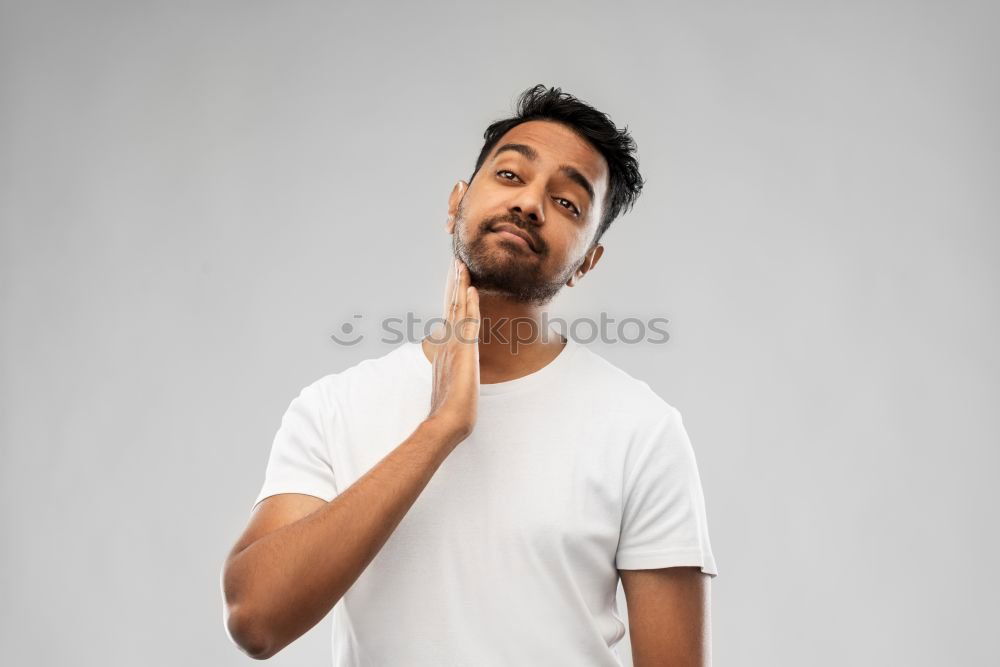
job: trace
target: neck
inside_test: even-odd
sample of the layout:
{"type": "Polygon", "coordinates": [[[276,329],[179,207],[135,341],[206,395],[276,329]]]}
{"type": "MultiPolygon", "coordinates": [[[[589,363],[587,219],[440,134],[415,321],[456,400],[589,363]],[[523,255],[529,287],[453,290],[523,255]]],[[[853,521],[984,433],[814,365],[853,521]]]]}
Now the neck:
{"type": "MultiPolygon", "coordinates": [[[[547,332],[543,331],[543,318],[548,311],[544,306],[515,302],[503,296],[481,291],[480,296],[481,325],[479,339],[480,383],[490,384],[519,378],[534,372],[545,366],[561,353],[565,345],[564,338],[549,326],[547,332]]],[[[429,360],[433,359],[433,345],[425,338],[422,345],[429,360]]]]}

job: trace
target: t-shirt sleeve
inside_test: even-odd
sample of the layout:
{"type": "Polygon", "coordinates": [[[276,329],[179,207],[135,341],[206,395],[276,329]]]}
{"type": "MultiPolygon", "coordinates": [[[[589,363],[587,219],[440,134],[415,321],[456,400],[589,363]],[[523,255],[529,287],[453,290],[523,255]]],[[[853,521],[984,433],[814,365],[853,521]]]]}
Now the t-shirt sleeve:
{"type": "Polygon", "coordinates": [[[699,566],[701,571],[714,577],[718,574],[710,542],[702,486],[693,449],[683,424],[680,412],[668,405],[669,411],[642,437],[625,483],[622,523],[616,561],[617,569],[647,569],[680,566],[699,566]]]}
{"type": "Polygon", "coordinates": [[[279,427],[274,437],[267,463],[263,485],[253,504],[253,508],[262,500],[270,496],[282,493],[297,493],[311,495],[330,502],[337,493],[327,434],[330,409],[321,381],[317,381],[303,389],[291,402],[283,416],[279,427]]]}

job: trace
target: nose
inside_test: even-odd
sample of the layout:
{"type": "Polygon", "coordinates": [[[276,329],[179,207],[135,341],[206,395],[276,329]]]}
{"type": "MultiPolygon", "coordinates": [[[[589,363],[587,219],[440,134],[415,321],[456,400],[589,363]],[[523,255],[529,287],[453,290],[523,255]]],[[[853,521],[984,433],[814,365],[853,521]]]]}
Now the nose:
{"type": "Polygon", "coordinates": [[[538,225],[544,223],[544,193],[535,188],[527,187],[518,189],[515,200],[511,204],[509,209],[512,213],[516,213],[521,220],[527,223],[538,225]]]}

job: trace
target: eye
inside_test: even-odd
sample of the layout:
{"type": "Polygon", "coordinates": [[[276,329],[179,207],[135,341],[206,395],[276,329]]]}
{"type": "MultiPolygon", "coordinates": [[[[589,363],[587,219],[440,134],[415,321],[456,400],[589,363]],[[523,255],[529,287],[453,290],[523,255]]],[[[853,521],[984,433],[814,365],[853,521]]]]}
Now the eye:
{"type": "Polygon", "coordinates": [[[571,208],[572,212],[573,210],[576,216],[580,214],[579,210],[573,203],[566,199],[562,198],[557,198],[558,201],[567,202],[570,206],[566,208],[571,208]]]}
{"type": "MultiPolygon", "coordinates": [[[[509,170],[500,170],[496,172],[498,175],[506,173],[512,175],[519,180],[521,179],[513,172],[509,170]]],[[[512,180],[507,178],[503,177],[502,176],[503,180],[512,180]]]]}
{"type": "MultiPolygon", "coordinates": [[[[568,206],[563,205],[564,208],[567,208],[573,212],[575,216],[580,216],[580,211],[571,201],[564,198],[554,198],[558,201],[565,202],[568,206]]],[[[502,169],[495,172],[503,180],[514,180],[505,176],[500,176],[503,174],[510,174],[515,179],[520,180],[519,176],[510,170],[502,169]]]]}

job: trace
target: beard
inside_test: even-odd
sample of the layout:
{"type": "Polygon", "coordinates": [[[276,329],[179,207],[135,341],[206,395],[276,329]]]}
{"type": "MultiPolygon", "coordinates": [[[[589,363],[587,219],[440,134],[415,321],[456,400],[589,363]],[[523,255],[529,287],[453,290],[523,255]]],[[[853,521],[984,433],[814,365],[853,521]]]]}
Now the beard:
{"type": "Polygon", "coordinates": [[[519,303],[538,305],[546,305],[560,291],[579,266],[570,266],[559,276],[554,279],[547,278],[543,270],[543,260],[546,255],[546,249],[540,240],[533,236],[538,253],[508,239],[491,238],[491,226],[504,222],[521,227],[519,218],[513,214],[488,217],[472,230],[471,239],[465,237],[466,219],[462,201],[459,205],[453,236],[453,253],[468,266],[471,285],[484,294],[497,294],[519,303]]]}

